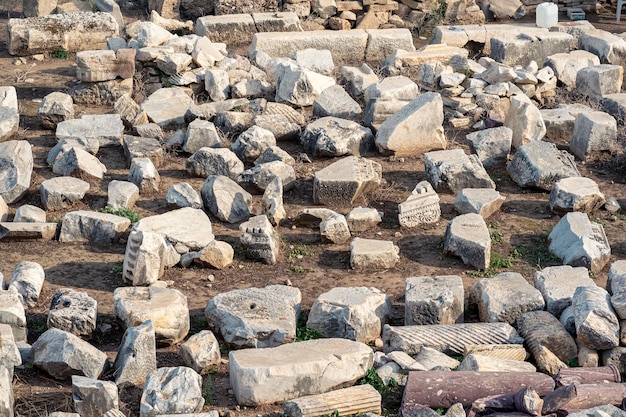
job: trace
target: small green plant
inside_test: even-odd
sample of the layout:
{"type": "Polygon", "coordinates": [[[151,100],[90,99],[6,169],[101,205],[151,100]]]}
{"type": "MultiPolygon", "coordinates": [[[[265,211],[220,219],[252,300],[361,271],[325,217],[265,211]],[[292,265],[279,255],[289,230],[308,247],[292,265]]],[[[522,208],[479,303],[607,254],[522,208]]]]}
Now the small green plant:
{"type": "Polygon", "coordinates": [[[319,339],[324,338],[323,334],[310,328],[306,327],[306,321],[302,315],[298,321],[298,325],[296,329],[296,342],[300,342],[302,341],[319,339]]]}
{"type": "Polygon", "coordinates": [[[208,328],[208,323],[205,317],[203,316],[197,316],[193,315],[195,316],[190,316],[190,327],[189,334],[193,335],[194,334],[199,333],[199,332],[208,328]]]}
{"type": "Polygon", "coordinates": [[[302,245],[295,245],[290,247],[290,253],[289,251],[288,261],[291,262],[295,262],[296,259],[300,259],[305,256],[309,255],[309,253],[306,246],[302,245]]]}
{"type": "Polygon", "coordinates": [[[398,385],[396,380],[391,377],[387,385],[384,384],[384,382],[376,372],[375,366],[368,370],[363,378],[359,382],[360,385],[369,384],[374,388],[382,395],[386,394],[398,385]]]}
{"type": "Polygon", "coordinates": [[[306,272],[305,268],[296,265],[296,266],[293,267],[293,272],[296,273],[300,274],[306,272]]]}
{"type": "Polygon", "coordinates": [[[101,212],[115,215],[129,219],[131,222],[133,224],[140,220],[140,216],[134,210],[127,208],[114,208],[109,206],[105,206],[101,211],[101,212]]]}
{"type": "Polygon", "coordinates": [[[122,276],[123,272],[123,264],[122,262],[118,262],[112,269],[111,272],[115,274],[115,275],[122,276]]]}
{"type": "Polygon", "coordinates": [[[47,328],[46,322],[44,319],[35,316],[28,320],[27,324],[28,330],[38,335],[42,334],[47,328]]]}
{"type": "Polygon", "coordinates": [[[437,408],[436,411],[439,415],[443,415],[444,413],[444,409],[440,407],[441,408],[437,408]]]}
{"type": "Polygon", "coordinates": [[[339,411],[338,410],[334,410],[333,412],[324,416],[325,417],[340,417],[339,411]]]}
{"type": "Polygon", "coordinates": [[[500,244],[504,243],[504,237],[502,233],[497,231],[491,231],[490,233],[490,237],[493,243],[496,244],[500,244]]]}
{"type": "Polygon", "coordinates": [[[513,262],[511,258],[506,258],[499,254],[495,253],[493,253],[491,257],[490,267],[493,268],[509,268],[513,266],[513,262]]]}
{"type": "Polygon", "coordinates": [[[569,366],[567,367],[575,367],[579,366],[578,362],[578,358],[577,357],[568,361],[567,365],[569,366]]]}
{"type": "Polygon", "coordinates": [[[594,222],[604,226],[607,223],[604,220],[597,217],[593,217],[593,218],[589,219],[594,222]]]}
{"type": "Polygon", "coordinates": [[[62,49],[60,49],[51,54],[52,58],[57,59],[68,59],[71,53],[62,49]]]}
{"type": "Polygon", "coordinates": [[[205,405],[214,405],[214,391],[212,382],[212,378],[210,374],[206,374],[206,375],[203,381],[201,392],[203,397],[205,401],[205,405]]]}

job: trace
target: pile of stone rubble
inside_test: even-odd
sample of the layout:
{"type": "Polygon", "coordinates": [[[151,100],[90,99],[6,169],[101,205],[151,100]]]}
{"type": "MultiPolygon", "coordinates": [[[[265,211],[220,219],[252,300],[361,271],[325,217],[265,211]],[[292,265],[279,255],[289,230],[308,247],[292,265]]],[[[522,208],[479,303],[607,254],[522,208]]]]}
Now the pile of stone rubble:
{"type": "Polygon", "coordinates": [[[626,266],[623,260],[611,263],[606,291],[589,277],[609,265],[611,252],[603,227],[587,216],[600,208],[620,210],[616,199],[607,201],[595,181],[580,176],[576,163],[617,148],[617,126],[625,112],[626,98],[621,91],[626,40],[592,28],[588,22],[559,26],[555,32],[528,27],[439,27],[432,44],[416,51],[408,29],[301,32],[298,17],[289,13],[244,15],[220,20],[199,18],[191,35],[173,34],[186,24],[152,13],[152,21],[126,25],[123,37],[115,13],[82,13],[9,20],[7,48],[11,54],[27,56],[61,49],[76,52],[77,85],[69,93],[53,92],[42,100],[37,115],[43,127],[54,130],[58,143],[49,150],[47,162],[57,176],[41,183],[41,207],[17,204],[30,187],[34,159],[28,142],[13,139],[19,125],[16,89],[6,86],[0,92],[0,239],[42,238],[70,242],[108,243],[127,237],[122,279],[132,285],[114,290],[115,317],[127,328],[114,363],[87,341],[94,335],[98,305],[88,294],[69,288],[57,290],[49,309],[47,329],[31,347],[26,342],[26,312],[37,303],[46,275],[39,264],[22,261],[6,281],[0,274],[0,414],[13,416],[12,380],[14,368],[28,362],[57,379],[71,379],[75,411],[81,416],[119,416],[118,387],[143,386],[140,415],[203,414],[202,375],[221,361],[218,337],[231,350],[228,360],[231,386],[239,405],[282,403],[289,416],[382,412],[380,394],[368,385],[335,390],[361,379],[373,365],[383,381],[406,385],[403,411],[436,414],[432,409],[445,408],[450,415],[501,412],[535,415],[605,406],[579,415],[621,415],[616,407],[626,396],[619,374],[623,374],[626,266]],[[423,155],[426,178],[398,208],[398,223],[407,229],[440,220],[439,193],[454,193],[457,216],[448,222],[443,248],[478,270],[491,266],[491,238],[485,221],[505,200],[484,167],[504,166],[515,184],[550,191],[549,209],[563,216],[549,235],[550,249],[564,264],[536,272],[532,286],[519,272],[503,273],[474,283],[466,300],[459,276],[412,277],[406,279],[404,326],[390,326],[391,300],[382,290],[364,287],[336,288],[317,297],[306,324],[327,338],[294,343],[301,299],[299,288],[282,285],[231,291],[208,300],[205,313],[209,328],[188,338],[190,323],[186,296],[160,281],[165,268],[194,265],[223,269],[233,262],[234,248],[214,237],[209,213],[220,222],[239,224],[241,242],[250,258],[271,264],[281,262],[279,224],[286,217],[282,195],[296,184],[294,165],[311,158],[336,157],[337,161],[314,173],[311,204],[326,206],[301,209],[298,222],[318,229],[323,241],[349,245],[351,268],[394,268],[401,255],[394,242],[353,237],[383,221],[375,208],[353,207],[358,198],[379,188],[382,180],[382,166],[366,156],[375,152],[396,157],[423,155]],[[122,147],[129,166],[128,180],[107,183],[109,207],[131,209],[140,196],[162,196],[177,209],[132,223],[125,217],[90,210],[68,211],[59,226],[46,220],[48,212],[69,209],[88,192],[91,183],[103,180],[107,168],[97,157],[100,147],[122,147]],[[184,168],[190,176],[206,178],[199,192],[184,181],[161,190],[159,169],[167,149],[188,154],[184,168]],[[248,57],[229,53],[228,44],[211,41],[217,27],[239,31],[250,18],[255,29],[248,57]],[[558,88],[578,90],[605,112],[578,105],[541,110],[536,105],[555,96],[558,88]],[[449,148],[443,124],[474,128],[467,138],[475,153],[449,148]],[[156,368],[156,345],[178,345],[186,367],[156,368]],[[73,103],[109,104],[114,113],[75,117],[73,103]],[[282,141],[299,140],[305,152],[295,158],[280,147],[282,141]],[[482,43],[486,56],[474,61],[463,47],[469,42],[482,43]],[[463,323],[465,305],[476,305],[481,323],[463,323]],[[301,107],[309,107],[315,120],[306,124],[301,107]],[[137,81],[141,79],[145,99],[138,100],[137,81]],[[262,195],[260,211],[253,207],[254,195],[262,195]],[[574,358],[586,369],[568,369],[574,358]],[[377,72],[363,62],[382,62],[377,72]],[[38,42],[53,32],[65,35],[38,42]],[[193,99],[200,94],[209,98],[204,104],[193,99]],[[113,374],[114,382],[98,379],[113,374]]]}

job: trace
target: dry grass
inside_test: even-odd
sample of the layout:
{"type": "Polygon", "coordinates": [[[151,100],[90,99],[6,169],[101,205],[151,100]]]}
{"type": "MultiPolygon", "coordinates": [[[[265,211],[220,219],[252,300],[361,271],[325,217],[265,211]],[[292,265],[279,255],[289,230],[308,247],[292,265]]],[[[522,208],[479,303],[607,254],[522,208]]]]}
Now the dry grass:
{"type": "Polygon", "coordinates": [[[51,413],[58,411],[65,412],[73,412],[72,397],[70,393],[66,392],[32,393],[29,394],[16,396],[15,409],[16,417],[46,417],[51,413]]]}

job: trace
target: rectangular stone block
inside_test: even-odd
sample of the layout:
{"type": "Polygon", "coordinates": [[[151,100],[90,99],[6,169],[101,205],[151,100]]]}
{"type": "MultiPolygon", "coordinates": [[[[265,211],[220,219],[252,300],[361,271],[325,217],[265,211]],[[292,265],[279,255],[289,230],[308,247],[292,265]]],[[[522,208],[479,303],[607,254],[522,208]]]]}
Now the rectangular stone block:
{"type": "Polygon", "coordinates": [[[77,76],[78,80],[86,82],[95,82],[112,80],[118,77],[124,79],[133,78],[135,71],[135,49],[120,49],[116,52],[111,50],[81,51],[76,54],[77,76]]]}
{"type": "Polygon", "coordinates": [[[454,275],[447,276],[423,277],[412,277],[406,279],[405,288],[405,325],[423,325],[446,324],[462,323],[464,319],[463,315],[464,309],[464,291],[461,277],[454,275]]]}
{"type": "Polygon", "coordinates": [[[229,42],[229,44],[240,44],[250,42],[253,36],[257,31],[253,17],[249,14],[232,14],[228,15],[202,16],[196,21],[195,28],[195,33],[201,36],[206,36],[210,38],[212,42],[229,42]]]}
{"type": "Polygon", "coordinates": [[[368,29],[366,31],[368,38],[365,56],[365,61],[379,61],[384,59],[398,49],[411,52],[415,50],[412,39],[412,33],[407,29],[368,29]]]}
{"type": "Polygon", "coordinates": [[[54,238],[57,228],[57,223],[53,223],[9,222],[0,222],[0,239],[39,239],[39,238],[47,240],[54,238]]]}

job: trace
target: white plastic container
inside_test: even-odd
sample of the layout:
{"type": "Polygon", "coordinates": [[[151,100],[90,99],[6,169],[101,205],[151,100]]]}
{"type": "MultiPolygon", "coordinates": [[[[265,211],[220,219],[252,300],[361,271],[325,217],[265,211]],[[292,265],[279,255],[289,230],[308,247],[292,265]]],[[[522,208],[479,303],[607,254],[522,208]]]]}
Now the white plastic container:
{"type": "Polygon", "coordinates": [[[545,2],[538,5],[536,9],[536,26],[544,28],[550,28],[558,23],[558,7],[556,3],[549,2],[545,2]]]}

